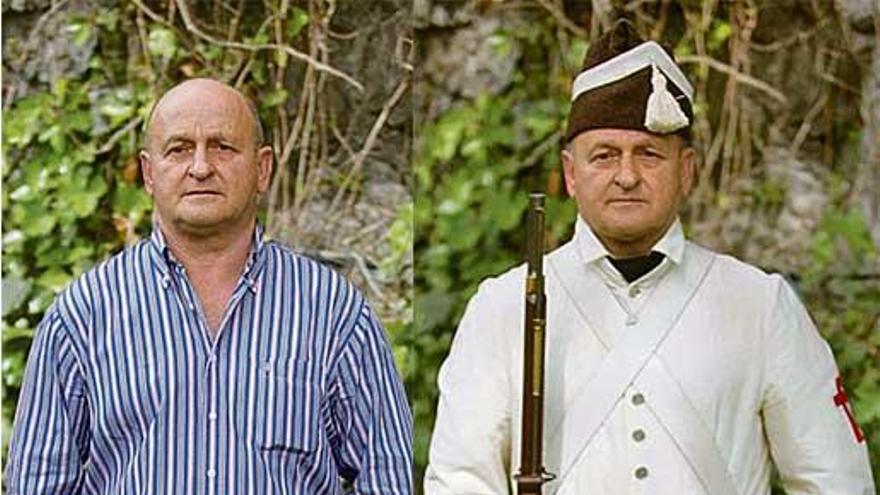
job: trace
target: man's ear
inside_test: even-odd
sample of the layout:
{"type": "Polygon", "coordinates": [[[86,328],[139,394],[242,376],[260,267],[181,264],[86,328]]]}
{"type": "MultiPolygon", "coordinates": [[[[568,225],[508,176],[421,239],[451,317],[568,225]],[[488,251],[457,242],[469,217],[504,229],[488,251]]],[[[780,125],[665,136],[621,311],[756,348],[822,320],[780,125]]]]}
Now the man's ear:
{"type": "Polygon", "coordinates": [[[685,196],[689,195],[693,188],[694,184],[695,173],[696,151],[693,147],[687,146],[682,150],[680,159],[681,163],[681,171],[682,189],[685,196]]]}
{"type": "Polygon", "coordinates": [[[147,193],[152,197],[153,191],[153,186],[152,165],[150,156],[148,152],[144,150],[141,150],[138,155],[144,187],[147,193]]]}
{"type": "Polygon", "coordinates": [[[567,194],[571,197],[575,197],[575,161],[571,150],[567,148],[564,148],[561,153],[562,157],[564,176],[567,194]]]}
{"type": "Polygon", "coordinates": [[[257,154],[258,177],[257,190],[259,194],[263,194],[268,190],[274,164],[274,152],[270,146],[263,146],[258,149],[257,154]]]}

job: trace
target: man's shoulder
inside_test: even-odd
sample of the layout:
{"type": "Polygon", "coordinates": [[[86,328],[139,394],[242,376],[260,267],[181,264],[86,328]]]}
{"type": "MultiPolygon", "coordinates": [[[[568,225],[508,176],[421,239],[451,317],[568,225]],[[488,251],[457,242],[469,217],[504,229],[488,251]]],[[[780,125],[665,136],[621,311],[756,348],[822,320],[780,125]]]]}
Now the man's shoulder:
{"type": "Polygon", "coordinates": [[[784,280],[780,274],[766,271],[765,269],[742,260],[733,255],[715,251],[688,240],[687,249],[692,251],[701,250],[711,254],[714,258],[713,269],[714,273],[725,281],[757,288],[761,287],[766,288],[775,287],[784,280]]]}
{"type": "Polygon", "coordinates": [[[725,305],[733,304],[738,308],[742,310],[756,311],[760,313],[773,310],[776,306],[781,295],[793,291],[792,287],[782,274],[771,272],[742,260],[730,254],[716,252],[692,243],[688,241],[688,250],[701,249],[710,253],[714,256],[714,261],[706,282],[702,287],[701,291],[711,297],[720,304],[725,305]]]}
{"type": "MultiPolygon", "coordinates": [[[[287,267],[301,276],[307,276],[316,281],[325,281],[350,285],[350,281],[327,262],[309,254],[301,252],[289,246],[270,239],[264,244],[264,248],[267,252],[269,264],[276,269],[287,267]]],[[[311,280],[303,280],[308,283],[311,280]]]]}
{"type": "Polygon", "coordinates": [[[150,268],[146,265],[150,263],[147,250],[150,249],[148,238],[141,240],[116,252],[98,263],[74,279],[66,289],[58,297],[69,297],[79,292],[89,292],[103,288],[109,290],[120,282],[132,277],[143,276],[143,271],[150,268]]]}
{"type": "Polygon", "coordinates": [[[327,298],[347,302],[344,306],[350,306],[350,302],[357,306],[365,299],[361,291],[345,276],[324,260],[298,251],[293,248],[275,241],[267,241],[264,245],[267,260],[264,270],[268,270],[270,276],[288,280],[292,283],[281,284],[288,289],[316,296],[313,301],[320,302],[327,298]]]}

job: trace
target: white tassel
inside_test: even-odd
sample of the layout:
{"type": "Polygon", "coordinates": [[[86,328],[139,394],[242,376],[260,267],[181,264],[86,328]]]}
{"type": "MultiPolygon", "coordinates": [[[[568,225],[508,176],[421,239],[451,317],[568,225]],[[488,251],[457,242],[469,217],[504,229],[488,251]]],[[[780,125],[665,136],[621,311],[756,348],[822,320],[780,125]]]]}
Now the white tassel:
{"type": "Polygon", "coordinates": [[[651,132],[662,134],[670,133],[683,128],[689,124],[689,120],[674,97],[667,89],[667,80],[663,74],[656,65],[652,65],[652,75],[651,79],[652,91],[647,102],[644,125],[651,132]]]}

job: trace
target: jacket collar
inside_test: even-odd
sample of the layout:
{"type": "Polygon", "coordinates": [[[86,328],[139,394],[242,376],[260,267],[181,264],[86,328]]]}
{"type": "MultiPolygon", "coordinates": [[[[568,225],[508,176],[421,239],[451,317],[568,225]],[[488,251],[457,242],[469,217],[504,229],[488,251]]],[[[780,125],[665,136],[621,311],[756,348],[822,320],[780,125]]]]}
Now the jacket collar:
{"type": "MultiPolygon", "coordinates": [[[[578,214],[574,238],[578,252],[586,264],[591,264],[611,256],[610,252],[604,246],[586,222],[578,214]]],[[[676,264],[680,264],[683,258],[685,247],[685,239],[680,219],[676,219],[657,243],[652,247],[652,251],[657,251],[663,254],[670,260],[676,264]]]]}

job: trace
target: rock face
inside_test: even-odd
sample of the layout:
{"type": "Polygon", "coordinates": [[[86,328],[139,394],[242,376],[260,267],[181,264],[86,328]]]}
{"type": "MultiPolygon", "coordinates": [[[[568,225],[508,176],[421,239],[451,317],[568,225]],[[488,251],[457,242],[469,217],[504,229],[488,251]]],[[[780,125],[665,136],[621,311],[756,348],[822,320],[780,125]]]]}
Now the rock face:
{"type": "Polygon", "coordinates": [[[735,253],[740,257],[769,270],[796,274],[807,268],[810,262],[809,254],[813,239],[813,234],[820,224],[829,201],[827,168],[822,163],[805,161],[785,148],[771,147],[765,150],[762,162],[763,175],[739,178],[717,207],[717,211],[706,217],[710,220],[694,223],[692,235],[701,243],[720,252],[735,253]]]}
{"type": "MultiPolygon", "coordinates": [[[[860,116],[864,126],[861,136],[859,155],[859,164],[854,174],[854,195],[869,225],[875,244],[880,252],[880,46],[877,29],[880,29],[880,4],[873,0],[835,0],[834,4],[846,27],[846,40],[849,53],[858,61],[862,70],[861,91],[860,116]]],[[[873,267],[880,272],[880,256],[873,267]]]]}
{"type": "Polygon", "coordinates": [[[880,251],[880,45],[874,45],[871,54],[871,63],[864,79],[862,87],[862,95],[863,99],[861,109],[865,125],[861,143],[861,165],[855,181],[860,190],[858,195],[864,212],[872,229],[872,235],[880,251]]]}
{"type": "Polygon", "coordinates": [[[80,77],[88,70],[90,60],[97,46],[97,38],[86,24],[71,23],[75,19],[85,19],[95,12],[95,6],[84,0],[62,3],[60,8],[48,9],[49,2],[38,1],[34,2],[16,1],[4,2],[2,19],[4,55],[3,60],[5,80],[4,84],[7,88],[14,88],[15,94],[26,94],[33,84],[51,84],[61,77],[73,79],[80,77]]]}
{"type": "Polygon", "coordinates": [[[475,10],[471,2],[431,2],[427,0],[417,0],[415,4],[415,23],[418,43],[417,86],[415,95],[416,121],[431,121],[454,105],[457,101],[471,99],[483,93],[496,95],[508,88],[513,79],[520,57],[519,47],[505,38],[504,42],[495,34],[503,30],[514,30],[528,19],[516,11],[503,12],[493,11],[482,13],[475,10]]]}

